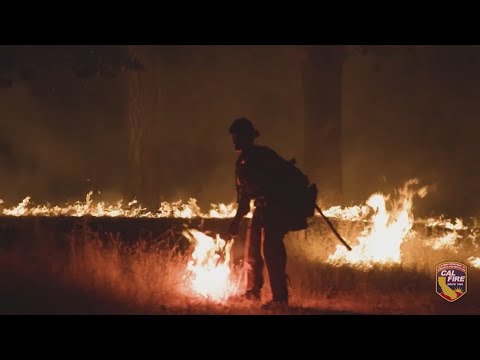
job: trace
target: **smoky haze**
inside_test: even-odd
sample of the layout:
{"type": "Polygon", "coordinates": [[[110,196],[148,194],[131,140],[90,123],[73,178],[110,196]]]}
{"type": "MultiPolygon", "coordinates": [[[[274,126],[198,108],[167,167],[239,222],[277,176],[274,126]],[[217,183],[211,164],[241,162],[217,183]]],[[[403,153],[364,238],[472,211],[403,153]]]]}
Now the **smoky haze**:
{"type": "Polygon", "coordinates": [[[406,52],[406,47],[397,46],[389,57],[367,56],[351,57],[344,65],[343,117],[343,157],[345,197],[353,202],[359,201],[375,191],[389,191],[409,178],[418,177],[424,185],[431,185],[431,192],[423,199],[414,201],[415,208],[425,214],[449,214],[453,216],[464,216],[479,215],[478,208],[480,171],[477,165],[480,160],[480,148],[478,143],[480,106],[478,95],[480,91],[480,46],[426,46],[410,47],[413,52],[406,52]]]}
{"type": "Polygon", "coordinates": [[[164,133],[165,137],[159,137],[156,144],[163,172],[158,182],[165,182],[165,195],[171,194],[183,198],[194,195],[201,203],[235,201],[233,164],[237,155],[233,150],[228,129],[234,118],[245,116],[252,120],[261,133],[260,142],[271,145],[286,157],[301,157],[303,152],[303,108],[299,68],[296,64],[292,47],[244,46],[199,46],[185,47],[163,47],[163,64],[167,70],[163,74],[165,89],[162,95],[163,106],[159,111],[164,121],[158,121],[156,134],[164,133]]]}
{"type": "MultiPolygon", "coordinates": [[[[236,117],[249,117],[261,133],[260,143],[270,146],[286,158],[296,157],[301,168],[304,164],[305,110],[302,63],[305,53],[301,46],[96,46],[88,48],[88,53],[104,52],[114,59],[132,51],[144,66],[142,71],[123,71],[114,76],[87,76],[61,64],[58,56],[36,67],[9,55],[12,48],[0,47],[0,198],[9,203],[17,203],[29,194],[36,203],[81,200],[90,189],[101,191],[104,198],[111,200],[138,198],[145,205],[155,208],[163,201],[197,198],[202,209],[212,203],[235,201],[233,170],[236,157],[227,129],[236,117]],[[132,167],[131,148],[137,148],[138,164],[132,167]],[[133,131],[133,119],[137,119],[138,130],[133,131]]],[[[342,77],[341,138],[343,205],[360,204],[376,191],[390,192],[415,176],[435,190],[414,205],[422,214],[444,213],[453,216],[477,215],[480,183],[478,129],[480,78],[480,52],[477,46],[429,46],[416,49],[413,55],[403,47],[395,47],[388,57],[376,54],[354,55],[345,58],[342,77]]],[[[48,53],[63,54],[63,47],[37,47],[29,52],[32,61],[48,53]]],[[[330,151],[318,143],[318,151],[330,151]]]]}
{"type": "Polygon", "coordinates": [[[11,59],[8,67],[3,67],[2,77],[12,79],[12,87],[0,88],[1,127],[0,140],[0,170],[2,175],[0,179],[0,197],[9,202],[17,202],[29,194],[35,202],[62,202],[82,199],[90,188],[119,192],[123,192],[121,180],[126,171],[122,167],[126,154],[122,133],[124,125],[124,85],[121,79],[83,79],[76,76],[73,67],[65,66],[59,47],[47,46],[20,46],[16,48],[2,47],[0,51],[0,63],[5,64],[5,59],[11,59]]]}
{"type": "Polygon", "coordinates": [[[17,202],[29,195],[37,202],[59,202],[82,199],[89,189],[99,190],[111,200],[133,195],[149,206],[156,207],[161,202],[196,197],[202,207],[214,202],[230,202],[235,200],[233,169],[235,156],[228,131],[231,122],[237,117],[246,116],[252,119],[262,134],[260,142],[270,144],[286,157],[297,157],[300,161],[303,151],[303,106],[301,94],[300,72],[292,46],[153,46],[145,51],[145,47],[139,47],[139,56],[146,69],[139,73],[139,98],[131,95],[133,73],[125,72],[112,79],[99,77],[79,78],[67,69],[41,69],[35,78],[27,80],[16,78],[12,87],[1,89],[2,126],[0,168],[2,173],[0,198],[8,202],[17,202]],[[131,110],[135,107],[144,131],[142,137],[143,155],[143,194],[137,194],[127,187],[130,174],[128,154],[131,110]]]}

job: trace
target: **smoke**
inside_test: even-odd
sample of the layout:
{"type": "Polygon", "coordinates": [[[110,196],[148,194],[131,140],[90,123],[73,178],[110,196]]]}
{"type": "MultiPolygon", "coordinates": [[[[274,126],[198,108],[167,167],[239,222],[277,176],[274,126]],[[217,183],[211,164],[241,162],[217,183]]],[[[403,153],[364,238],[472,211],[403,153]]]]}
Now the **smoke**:
{"type": "Polygon", "coordinates": [[[392,57],[387,59],[377,56],[349,58],[344,66],[343,117],[344,181],[347,198],[355,202],[376,191],[389,191],[410,177],[417,177],[425,184],[435,186],[436,190],[417,204],[416,214],[449,214],[453,216],[478,215],[478,182],[480,171],[476,165],[480,159],[477,137],[479,130],[477,119],[480,109],[476,95],[479,91],[480,65],[480,52],[477,46],[433,46],[414,49],[415,57],[407,56],[405,47],[397,46],[392,57]],[[380,70],[376,72],[373,63],[380,63],[380,70]]]}
{"type": "MultiPolygon", "coordinates": [[[[143,141],[143,194],[133,194],[146,206],[157,207],[163,201],[197,198],[202,209],[212,202],[230,202],[235,200],[234,165],[236,158],[227,129],[236,117],[249,117],[261,133],[258,143],[271,147],[287,159],[295,157],[299,166],[303,167],[304,135],[304,104],[299,49],[294,46],[150,46],[146,55],[138,54],[142,65],[140,94],[139,113],[146,126],[143,141]]],[[[388,58],[355,55],[346,59],[343,69],[342,92],[342,161],[344,198],[347,204],[359,204],[376,191],[389,192],[411,178],[417,178],[436,189],[418,204],[416,210],[428,214],[436,212],[459,216],[478,213],[480,151],[477,139],[479,106],[480,52],[477,46],[443,46],[421,47],[413,57],[399,45],[388,58]]],[[[11,86],[0,88],[0,196],[7,204],[19,202],[28,195],[36,202],[62,202],[82,199],[89,190],[101,191],[101,196],[126,198],[131,173],[128,156],[132,82],[131,73],[122,73],[115,77],[83,77],[96,68],[81,68],[82,78],[56,60],[63,47],[55,47],[55,56],[45,57],[50,47],[36,46],[28,53],[31,58],[43,59],[38,67],[29,67],[23,59],[20,70],[9,76],[20,58],[7,55],[11,48],[0,47],[0,78],[12,81],[11,86]]],[[[122,57],[128,47],[99,47],[113,59],[122,57]]]]}
{"type": "Polygon", "coordinates": [[[236,158],[228,132],[231,121],[240,116],[248,116],[262,132],[261,143],[272,147],[286,157],[296,156],[300,161],[303,150],[303,124],[300,71],[294,55],[295,46],[163,46],[135,47],[144,70],[138,76],[140,87],[134,104],[132,97],[132,73],[121,73],[115,78],[94,76],[98,66],[101,70],[113,64],[93,62],[97,52],[110,59],[122,58],[128,47],[25,46],[1,48],[4,68],[8,68],[14,80],[12,88],[3,88],[0,100],[2,128],[0,135],[0,194],[7,203],[16,203],[28,195],[35,202],[63,202],[82,199],[89,190],[94,190],[99,198],[111,198],[115,195],[136,197],[148,206],[157,207],[161,202],[196,197],[202,207],[208,207],[211,202],[230,202],[236,199],[233,171],[236,158]],[[137,106],[136,114],[145,131],[142,135],[142,194],[128,188],[132,175],[128,157],[131,108],[137,106]],[[68,55],[82,54],[72,60],[68,55]]]}
{"type": "MultiPolygon", "coordinates": [[[[15,203],[27,196],[31,196],[33,202],[61,202],[82,199],[90,189],[104,190],[121,189],[124,175],[125,150],[123,122],[125,97],[121,78],[111,80],[96,78],[86,80],[77,78],[70,67],[64,65],[62,57],[52,57],[52,61],[58,62],[47,67],[40,66],[45,58],[44,53],[56,50],[46,46],[33,48],[29,55],[33,58],[27,63],[28,57],[17,56],[12,73],[14,80],[12,88],[1,90],[0,103],[0,118],[2,130],[0,134],[0,195],[6,202],[15,203]],[[30,77],[21,76],[26,68],[30,68],[30,77]],[[36,60],[34,49],[43,50],[36,60]]],[[[10,49],[1,48],[3,56],[10,49]]]]}
{"type": "Polygon", "coordinates": [[[163,69],[169,69],[162,72],[161,101],[158,111],[161,115],[156,127],[156,134],[161,134],[155,151],[161,159],[163,171],[159,183],[163,182],[161,193],[172,198],[184,198],[188,196],[197,198],[201,207],[208,207],[211,202],[228,202],[236,200],[234,177],[234,164],[236,159],[228,129],[233,119],[244,116],[250,118],[261,132],[260,143],[270,146],[286,157],[299,156],[303,153],[303,107],[298,64],[292,56],[296,48],[287,46],[164,46],[159,49],[163,69]]]}

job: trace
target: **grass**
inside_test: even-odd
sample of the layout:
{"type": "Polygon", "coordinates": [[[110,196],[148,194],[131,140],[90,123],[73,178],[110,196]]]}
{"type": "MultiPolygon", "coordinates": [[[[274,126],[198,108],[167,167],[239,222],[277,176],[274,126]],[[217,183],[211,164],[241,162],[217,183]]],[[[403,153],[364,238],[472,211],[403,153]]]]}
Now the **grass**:
{"type": "MultiPolygon", "coordinates": [[[[65,238],[37,229],[19,242],[5,241],[0,254],[0,313],[7,314],[260,314],[480,314],[480,270],[469,267],[468,293],[454,303],[448,303],[435,293],[435,264],[447,260],[464,261],[479,252],[474,243],[460,240],[453,250],[433,250],[427,244],[431,234],[419,229],[413,238],[406,240],[402,246],[402,263],[390,266],[374,266],[365,270],[346,265],[336,266],[327,262],[328,256],[333,253],[338,242],[324,227],[315,225],[307,233],[301,232],[290,234],[285,240],[289,256],[287,270],[290,279],[291,307],[268,313],[260,309],[260,303],[234,300],[221,304],[194,296],[186,287],[186,269],[192,250],[185,247],[179,234],[170,231],[157,238],[127,244],[117,235],[110,234],[106,237],[87,228],[70,233],[65,238]]],[[[352,244],[361,229],[359,224],[337,224],[340,233],[352,244]]],[[[268,300],[270,294],[268,284],[262,293],[263,301],[268,300]]],[[[234,266],[234,275],[238,280],[241,275],[240,266],[234,266]]],[[[234,264],[240,264],[238,255],[234,264]]]]}

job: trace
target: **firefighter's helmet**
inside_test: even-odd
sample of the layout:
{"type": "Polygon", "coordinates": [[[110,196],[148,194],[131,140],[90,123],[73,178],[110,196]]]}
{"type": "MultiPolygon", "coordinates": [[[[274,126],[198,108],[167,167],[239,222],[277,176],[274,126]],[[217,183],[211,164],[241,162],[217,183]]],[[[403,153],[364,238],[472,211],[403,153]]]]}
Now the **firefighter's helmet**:
{"type": "Polygon", "coordinates": [[[250,136],[254,138],[258,137],[260,135],[259,133],[254,127],[252,123],[249,119],[245,118],[237,118],[232,124],[229,129],[229,132],[232,134],[250,136]]]}

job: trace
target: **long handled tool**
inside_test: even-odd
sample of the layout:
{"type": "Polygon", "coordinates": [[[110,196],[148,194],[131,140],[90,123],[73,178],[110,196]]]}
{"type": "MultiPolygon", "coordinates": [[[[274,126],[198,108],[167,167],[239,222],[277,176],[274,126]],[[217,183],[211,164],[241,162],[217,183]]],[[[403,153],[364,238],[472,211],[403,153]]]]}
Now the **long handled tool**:
{"type": "Polygon", "coordinates": [[[319,207],[317,206],[319,205],[315,205],[316,210],[318,211],[323,219],[335,235],[342,244],[350,251],[353,250],[339,234],[328,219],[323,213],[319,207]]]}
{"type": "Polygon", "coordinates": [[[224,263],[226,259],[227,249],[227,245],[230,241],[234,241],[236,237],[237,236],[230,236],[228,239],[224,240],[224,244],[220,250],[217,253],[219,256],[216,262],[215,266],[217,266],[221,263],[224,263]]]}

